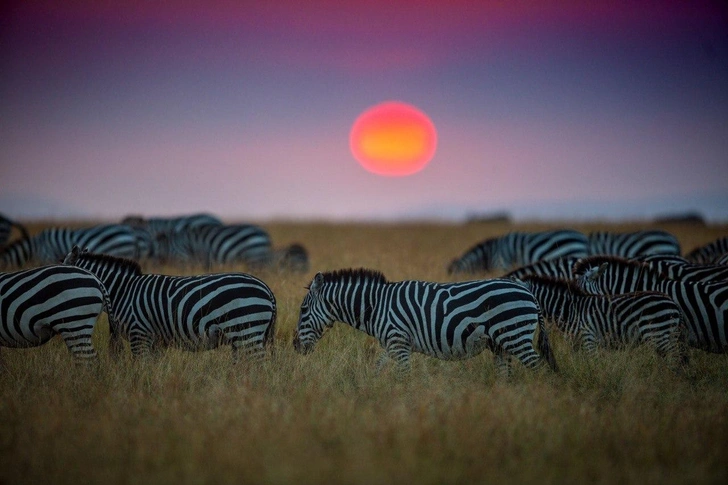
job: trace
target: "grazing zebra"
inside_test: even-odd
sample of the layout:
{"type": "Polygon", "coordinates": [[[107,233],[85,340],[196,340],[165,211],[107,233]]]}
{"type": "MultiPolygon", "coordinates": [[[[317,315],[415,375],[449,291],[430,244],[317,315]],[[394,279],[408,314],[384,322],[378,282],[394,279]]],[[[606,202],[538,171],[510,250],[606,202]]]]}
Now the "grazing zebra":
{"type": "Polygon", "coordinates": [[[223,345],[232,345],[233,360],[237,361],[241,352],[252,358],[262,357],[274,336],[276,316],[276,300],[270,288],[261,280],[243,273],[226,273],[181,277],[152,274],[142,274],[139,264],[131,260],[84,252],[75,246],[63,262],[92,271],[108,288],[119,324],[112,336],[112,348],[118,349],[118,335],[128,338],[133,355],[147,355],[156,346],[175,346],[189,350],[207,350],[223,345]]]}
{"type": "Polygon", "coordinates": [[[618,294],[639,291],[658,291],[666,294],[674,300],[681,310],[688,330],[688,342],[691,346],[715,353],[728,353],[728,335],[726,326],[728,314],[728,283],[698,283],[668,279],[662,274],[651,268],[649,264],[617,257],[603,256],[596,256],[582,259],[573,268],[574,278],[585,291],[592,293],[618,294]]]}
{"type": "Polygon", "coordinates": [[[718,263],[721,257],[724,262],[728,253],[728,236],[719,238],[709,243],[694,249],[685,256],[686,259],[694,263],[701,264],[705,264],[718,263]]]}
{"type": "Polygon", "coordinates": [[[587,237],[578,231],[566,229],[531,233],[523,232],[513,232],[497,237],[486,240],[472,247],[461,256],[450,263],[448,270],[449,274],[462,273],[472,273],[488,271],[499,269],[507,270],[515,266],[522,266],[545,260],[569,256],[574,257],[583,257],[587,255],[587,237]]]}
{"type": "Polygon", "coordinates": [[[714,282],[728,282],[728,266],[719,264],[694,264],[679,256],[673,256],[666,258],[660,255],[655,256],[650,256],[634,259],[648,264],[657,271],[662,273],[667,277],[671,279],[686,281],[707,283],[714,282]]]}
{"type": "Polygon", "coordinates": [[[572,269],[574,265],[579,258],[567,256],[553,259],[539,261],[528,265],[522,266],[504,275],[503,278],[521,280],[528,275],[534,275],[547,276],[562,279],[572,279],[572,269]]]}
{"type": "Polygon", "coordinates": [[[92,343],[92,333],[100,313],[106,308],[110,325],[115,324],[114,314],[104,285],[91,273],[83,269],[61,265],[53,265],[9,273],[0,273],[0,347],[32,347],[44,344],[57,334],[61,336],[76,362],[82,363],[96,360],[97,354],[92,343]]]}
{"type": "Polygon", "coordinates": [[[360,269],[318,273],[314,278],[302,303],[294,343],[295,351],[305,354],[311,352],[326,329],[336,321],[341,321],[376,338],[385,351],[379,361],[380,366],[388,357],[394,359],[401,371],[409,371],[411,353],[416,352],[446,360],[464,359],[476,356],[486,348],[494,352],[497,366],[502,373],[509,374],[509,355],[516,356],[527,368],[535,368],[545,360],[556,371],[556,364],[550,348],[539,307],[533,296],[522,286],[512,281],[500,279],[445,284],[417,281],[388,282],[382,274],[373,270],[360,269]],[[534,347],[534,337],[538,330],[538,354],[534,347]]]}
{"type": "Polygon", "coordinates": [[[257,269],[277,265],[290,269],[302,271],[308,270],[308,256],[305,249],[299,244],[295,244],[285,249],[276,251],[272,249],[270,235],[262,228],[256,225],[242,224],[240,225],[208,226],[195,230],[176,233],[160,238],[160,252],[170,259],[182,263],[201,264],[209,270],[214,264],[221,265],[244,263],[250,268],[257,269]]]}
{"type": "Polygon", "coordinates": [[[75,244],[86,247],[93,251],[123,257],[136,257],[138,250],[135,232],[127,225],[99,225],[84,229],[50,228],[46,229],[31,238],[16,241],[0,251],[0,268],[17,268],[30,263],[47,264],[60,263],[75,244]]]}
{"type": "Polygon", "coordinates": [[[637,292],[610,296],[589,294],[585,292],[573,281],[534,275],[527,275],[520,279],[537,299],[546,318],[554,322],[559,329],[567,336],[582,344],[582,348],[589,353],[594,353],[598,346],[609,347],[616,347],[632,344],[652,344],[658,354],[673,363],[685,362],[687,357],[683,343],[684,333],[684,326],[680,309],[672,299],[663,293],[655,292],[637,292]]]}
{"type": "Polygon", "coordinates": [[[159,217],[146,219],[140,216],[128,216],[122,220],[122,224],[130,225],[137,233],[141,259],[151,260],[157,262],[161,262],[163,256],[160,252],[158,240],[165,237],[172,237],[176,234],[198,229],[207,226],[222,226],[222,221],[216,217],[205,213],[198,213],[189,215],[165,218],[159,217]]]}
{"type": "Polygon", "coordinates": [[[657,254],[680,255],[680,245],[676,237],[668,232],[660,230],[644,230],[635,232],[619,233],[604,231],[591,232],[588,236],[588,255],[610,255],[628,258],[657,254]]]}
{"type": "Polygon", "coordinates": [[[19,231],[21,235],[21,239],[25,239],[30,238],[27,229],[22,225],[0,214],[0,247],[5,246],[8,242],[14,226],[19,231]]]}

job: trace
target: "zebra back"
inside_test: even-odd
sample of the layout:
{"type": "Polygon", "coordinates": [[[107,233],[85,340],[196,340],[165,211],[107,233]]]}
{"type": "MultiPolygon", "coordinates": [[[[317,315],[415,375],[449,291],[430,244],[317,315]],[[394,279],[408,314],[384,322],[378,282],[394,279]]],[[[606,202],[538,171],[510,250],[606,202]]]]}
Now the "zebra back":
{"type": "Polygon", "coordinates": [[[696,264],[690,263],[682,257],[674,256],[670,258],[653,257],[641,258],[639,260],[648,264],[671,279],[684,281],[708,283],[715,282],[728,281],[728,266],[719,264],[696,264]]]}
{"type": "MultiPolygon", "coordinates": [[[[702,246],[696,248],[689,252],[685,257],[688,260],[694,263],[701,264],[709,264],[719,262],[722,257],[724,261],[728,261],[728,236],[726,236],[715,240],[702,246]]],[[[726,264],[724,262],[720,264],[726,264]]]]}
{"type": "Polygon", "coordinates": [[[605,231],[596,231],[589,234],[588,239],[588,255],[610,255],[628,258],[657,254],[663,254],[680,255],[680,245],[676,237],[667,231],[657,230],[644,230],[632,232],[620,233],[605,231]]]}
{"type": "Polygon", "coordinates": [[[471,273],[496,269],[508,270],[514,266],[525,266],[539,261],[554,259],[562,257],[584,257],[587,253],[587,237],[578,231],[567,229],[537,232],[511,232],[499,237],[488,239],[472,247],[459,258],[452,261],[448,268],[449,273],[471,273]]]}
{"type": "Polygon", "coordinates": [[[571,279],[573,266],[579,258],[568,256],[552,259],[539,261],[528,265],[522,266],[504,275],[503,278],[518,279],[522,279],[528,275],[533,275],[546,276],[563,279],[571,279]]]}

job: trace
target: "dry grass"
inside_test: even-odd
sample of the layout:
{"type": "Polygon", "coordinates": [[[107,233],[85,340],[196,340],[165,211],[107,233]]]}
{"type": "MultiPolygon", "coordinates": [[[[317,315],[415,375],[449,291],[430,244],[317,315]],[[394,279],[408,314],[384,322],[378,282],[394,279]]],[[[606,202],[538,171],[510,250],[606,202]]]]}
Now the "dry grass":
{"type": "MultiPolygon", "coordinates": [[[[311,252],[312,272],[306,275],[270,273],[259,275],[274,289],[280,309],[274,356],[260,365],[231,365],[229,348],[193,354],[172,349],[153,361],[108,361],[105,316],[95,337],[103,361],[97,370],[74,369],[65,347],[58,340],[38,349],[2,351],[5,368],[0,371],[0,483],[278,483],[301,482],[388,483],[541,482],[725,483],[728,478],[728,356],[691,351],[691,365],[687,373],[672,373],[647,348],[602,353],[594,360],[574,351],[557,335],[551,337],[562,373],[530,372],[516,364],[513,382],[498,381],[490,353],[463,362],[443,362],[415,355],[410,377],[400,380],[389,368],[379,377],[373,372],[378,343],[341,324],[326,334],[313,354],[304,357],[293,353],[291,342],[305,286],[315,271],[361,266],[382,270],[389,279],[448,280],[445,264],[478,240],[515,228],[504,224],[436,225],[362,225],[265,223],[278,245],[301,241],[311,252]]],[[[727,227],[664,226],[678,236],[686,250],[728,233],[727,227]]],[[[625,231],[639,226],[573,225],[584,231],[605,227],[625,231]]],[[[540,229],[554,226],[522,224],[519,229],[540,229]]]]}

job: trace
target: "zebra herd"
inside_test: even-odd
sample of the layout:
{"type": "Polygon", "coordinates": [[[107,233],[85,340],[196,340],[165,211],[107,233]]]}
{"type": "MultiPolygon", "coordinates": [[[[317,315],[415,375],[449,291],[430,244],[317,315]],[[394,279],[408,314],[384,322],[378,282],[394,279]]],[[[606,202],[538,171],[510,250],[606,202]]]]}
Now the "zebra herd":
{"type": "MultiPolygon", "coordinates": [[[[317,273],[309,284],[300,309],[292,347],[302,355],[311,352],[326,330],[339,320],[377,339],[382,347],[377,369],[392,359],[399,371],[408,371],[412,352],[447,360],[467,359],[490,349],[501,374],[508,376],[512,356],[528,368],[547,367],[558,370],[545,321],[589,353],[597,348],[647,343],[672,364],[687,364],[687,345],[710,352],[728,352],[728,266],[723,263],[728,252],[727,237],[682,256],[676,237],[664,231],[584,234],[566,229],[532,233],[514,232],[480,242],[447,267],[451,275],[474,274],[497,269],[511,271],[498,278],[442,283],[422,281],[388,281],[382,273],[368,269],[346,269],[317,273]]],[[[90,362],[97,357],[90,338],[100,312],[108,312],[111,353],[121,352],[122,338],[128,340],[133,355],[143,356],[170,345],[192,351],[230,345],[233,358],[262,359],[274,340],[277,315],[276,298],[267,284],[252,274],[226,272],[189,276],[170,276],[143,272],[140,262],[198,264],[210,268],[243,261],[253,271],[268,267],[304,272],[308,270],[308,252],[299,243],[276,251],[264,229],[251,225],[226,225],[207,213],[175,218],[127,218],[121,223],[76,230],[52,227],[29,238],[27,231],[0,250],[0,266],[12,268],[34,263],[46,266],[0,274],[0,347],[27,347],[40,345],[59,333],[77,362],[90,362]]],[[[0,236],[12,221],[0,218],[0,236]]]]}

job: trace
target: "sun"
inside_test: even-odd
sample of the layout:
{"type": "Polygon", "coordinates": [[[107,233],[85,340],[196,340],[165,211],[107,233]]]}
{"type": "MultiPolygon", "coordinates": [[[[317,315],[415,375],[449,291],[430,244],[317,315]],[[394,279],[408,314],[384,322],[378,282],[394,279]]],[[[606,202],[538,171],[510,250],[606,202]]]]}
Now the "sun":
{"type": "Polygon", "coordinates": [[[424,168],[434,156],[437,143],[437,135],[434,124],[426,114],[414,106],[398,101],[387,101],[367,109],[355,120],[350,133],[350,149],[355,159],[367,170],[378,175],[391,176],[407,176],[418,172],[424,168]]]}

